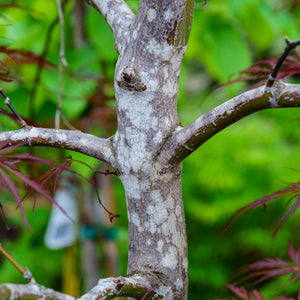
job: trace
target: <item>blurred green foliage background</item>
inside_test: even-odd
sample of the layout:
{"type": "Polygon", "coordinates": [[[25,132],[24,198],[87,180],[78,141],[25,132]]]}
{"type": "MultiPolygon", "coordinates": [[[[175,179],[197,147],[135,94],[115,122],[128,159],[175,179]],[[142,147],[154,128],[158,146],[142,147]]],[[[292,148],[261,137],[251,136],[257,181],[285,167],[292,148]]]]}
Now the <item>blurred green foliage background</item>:
{"type": "MultiPolygon", "coordinates": [[[[299,212],[292,216],[283,224],[276,237],[272,239],[272,233],[279,220],[287,210],[285,198],[267,206],[265,213],[261,208],[246,216],[222,235],[222,231],[229,217],[239,208],[263,196],[285,187],[287,182],[299,181],[299,152],[300,148],[299,109],[282,109],[260,112],[246,118],[215,136],[184,162],[184,171],[182,183],[189,245],[189,299],[212,299],[218,297],[228,297],[229,293],[223,287],[238,268],[266,257],[287,257],[288,242],[292,240],[294,247],[299,248],[300,236],[296,229],[300,225],[299,212]]],[[[300,35],[300,7],[293,9],[294,1],[272,0],[208,0],[207,6],[202,6],[202,1],[196,0],[193,26],[182,70],[178,106],[179,118],[184,126],[212,108],[233,97],[249,87],[244,82],[215,90],[217,86],[237,77],[239,72],[258,60],[278,56],[285,46],[284,35],[296,40],[300,35]]],[[[33,120],[35,125],[53,127],[58,93],[59,28],[56,1],[27,0],[23,1],[0,1],[0,45],[10,49],[30,51],[37,55],[45,54],[45,59],[55,67],[44,67],[38,76],[39,65],[29,59],[26,63],[0,53],[0,58],[10,69],[13,80],[9,82],[1,81],[1,86],[9,96],[16,110],[24,117],[33,120]]],[[[63,97],[63,113],[75,127],[99,136],[110,136],[116,127],[114,109],[113,76],[117,54],[114,49],[114,39],[104,20],[95,9],[86,5],[83,18],[85,31],[82,36],[75,25],[78,20],[74,10],[75,0],[64,1],[66,56],[69,65],[64,72],[63,97]]],[[[29,267],[38,282],[52,288],[61,289],[64,250],[50,250],[45,247],[43,240],[50,212],[50,204],[41,199],[34,212],[31,212],[32,202],[28,198],[24,204],[28,210],[27,215],[34,234],[30,233],[25,227],[10,195],[5,192],[0,197],[13,232],[6,234],[3,224],[0,230],[0,240],[7,250],[21,265],[29,267]]],[[[119,251],[120,274],[126,275],[127,231],[125,197],[120,182],[114,177],[114,197],[116,201],[116,212],[122,216],[117,221],[117,243],[119,251]]],[[[293,285],[277,290],[285,278],[259,286],[266,299],[270,299],[272,293],[294,296],[297,286],[293,285]]],[[[20,274],[0,255],[0,282],[24,282],[20,274]]],[[[48,148],[34,149],[34,153],[57,161],[70,153],[48,148]]],[[[17,129],[16,124],[3,115],[0,119],[1,131],[17,129]]],[[[98,161],[72,152],[73,157],[81,160],[96,168],[98,161]]],[[[91,176],[91,171],[80,164],[73,164],[74,168],[85,176],[91,176]]],[[[84,201],[85,191],[90,188],[82,182],[79,202],[84,201]]],[[[135,12],[139,2],[127,0],[135,12]]],[[[293,82],[300,82],[298,77],[288,79],[293,82]]],[[[3,103],[1,109],[7,109],[3,103]]]]}

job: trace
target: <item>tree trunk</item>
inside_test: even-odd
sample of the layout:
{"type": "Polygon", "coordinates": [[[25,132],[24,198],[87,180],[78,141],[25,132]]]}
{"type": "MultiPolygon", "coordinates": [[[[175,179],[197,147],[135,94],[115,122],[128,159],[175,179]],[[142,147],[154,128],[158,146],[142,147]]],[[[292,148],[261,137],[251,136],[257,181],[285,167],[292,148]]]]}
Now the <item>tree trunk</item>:
{"type": "Polygon", "coordinates": [[[167,171],[162,169],[158,171],[153,168],[151,174],[145,174],[142,170],[131,174],[121,175],[121,179],[125,188],[128,212],[129,238],[128,275],[139,274],[149,276],[151,282],[155,283],[159,281],[161,286],[167,287],[165,293],[165,299],[186,299],[187,291],[187,248],[185,222],[181,194],[181,176],[182,170],[181,166],[177,166],[172,169],[167,171]]]}
{"type": "Polygon", "coordinates": [[[182,168],[181,163],[168,164],[160,155],[160,151],[166,140],[178,126],[177,113],[177,101],[181,63],[184,55],[192,17],[193,1],[166,1],[141,1],[137,16],[131,30],[126,46],[121,50],[115,73],[115,88],[117,105],[118,129],[113,141],[113,150],[117,163],[115,167],[125,188],[128,213],[129,233],[129,246],[128,275],[139,274],[147,275],[154,284],[158,280],[165,288],[165,299],[187,299],[187,252],[186,233],[181,190],[181,180],[182,168]]]}

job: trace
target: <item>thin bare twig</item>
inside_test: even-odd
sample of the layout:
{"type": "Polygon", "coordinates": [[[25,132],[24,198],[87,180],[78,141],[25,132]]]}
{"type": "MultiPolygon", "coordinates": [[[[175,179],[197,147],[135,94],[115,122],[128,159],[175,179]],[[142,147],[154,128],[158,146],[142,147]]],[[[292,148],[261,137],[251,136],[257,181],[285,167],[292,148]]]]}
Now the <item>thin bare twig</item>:
{"type": "Polygon", "coordinates": [[[8,253],[3,247],[1,243],[0,244],[0,253],[2,253],[6,259],[8,259],[16,268],[24,277],[24,274],[26,274],[26,270],[17,263],[8,253]]]}
{"type": "Polygon", "coordinates": [[[109,216],[110,221],[112,224],[113,219],[116,218],[120,217],[120,215],[116,214],[114,214],[107,209],[104,205],[100,198],[99,191],[98,193],[97,186],[97,180],[96,173],[94,173],[95,188],[96,192],[96,193],[98,200],[99,203],[109,216]]]}
{"type": "Polygon", "coordinates": [[[20,121],[22,129],[23,127],[28,128],[28,125],[27,124],[22,118],[16,111],[11,104],[10,101],[9,97],[7,96],[1,87],[0,88],[0,92],[4,99],[5,99],[5,103],[9,108],[16,118],[20,121]]]}
{"type": "Polygon", "coordinates": [[[79,130],[71,124],[66,118],[63,113],[61,116],[63,122],[67,127],[68,129],[73,130],[79,130]]]}
{"type": "Polygon", "coordinates": [[[61,0],[56,0],[58,9],[58,14],[60,26],[60,51],[59,68],[58,89],[58,100],[56,112],[55,117],[55,128],[58,129],[60,128],[60,124],[62,105],[62,99],[63,79],[63,67],[67,67],[69,65],[68,64],[65,57],[64,26],[63,10],[61,0]]]}
{"type": "Polygon", "coordinates": [[[275,81],[280,68],[284,61],[291,51],[297,47],[299,44],[300,46],[300,39],[295,41],[292,41],[287,38],[289,37],[285,37],[285,38],[287,45],[286,47],[279,58],[272,72],[269,76],[268,82],[267,82],[266,86],[270,88],[271,87],[272,87],[275,81]]]}

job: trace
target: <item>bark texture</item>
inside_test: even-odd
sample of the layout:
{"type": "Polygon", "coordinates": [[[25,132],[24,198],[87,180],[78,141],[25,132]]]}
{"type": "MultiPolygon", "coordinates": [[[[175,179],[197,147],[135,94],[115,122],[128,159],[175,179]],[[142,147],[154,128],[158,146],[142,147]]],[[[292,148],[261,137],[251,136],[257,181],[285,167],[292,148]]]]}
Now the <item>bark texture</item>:
{"type": "Polygon", "coordinates": [[[191,24],[193,8],[193,1],[165,1],[140,1],[140,6],[135,20],[130,27],[128,39],[120,53],[115,72],[115,87],[117,106],[118,128],[113,140],[112,146],[116,163],[115,168],[118,172],[125,189],[128,213],[129,233],[129,242],[128,275],[138,274],[146,275],[154,285],[159,281],[160,293],[167,299],[185,299],[187,294],[187,252],[185,222],[182,204],[181,189],[181,176],[182,168],[180,163],[172,164],[161,164],[159,157],[161,148],[166,140],[178,125],[177,114],[177,101],[180,70],[191,24]]]}

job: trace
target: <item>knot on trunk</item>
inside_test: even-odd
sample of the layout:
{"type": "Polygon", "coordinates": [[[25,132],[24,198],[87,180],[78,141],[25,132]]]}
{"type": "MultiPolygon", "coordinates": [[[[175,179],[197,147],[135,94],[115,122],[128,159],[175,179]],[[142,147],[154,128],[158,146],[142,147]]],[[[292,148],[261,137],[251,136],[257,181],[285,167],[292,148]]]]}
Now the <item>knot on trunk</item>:
{"type": "Polygon", "coordinates": [[[145,90],[146,90],[147,86],[142,82],[140,77],[135,68],[132,68],[127,66],[123,71],[121,74],[121,80],[117,82],[119,86],[130,91],[136,91],[141,92],[145,90]]]}

